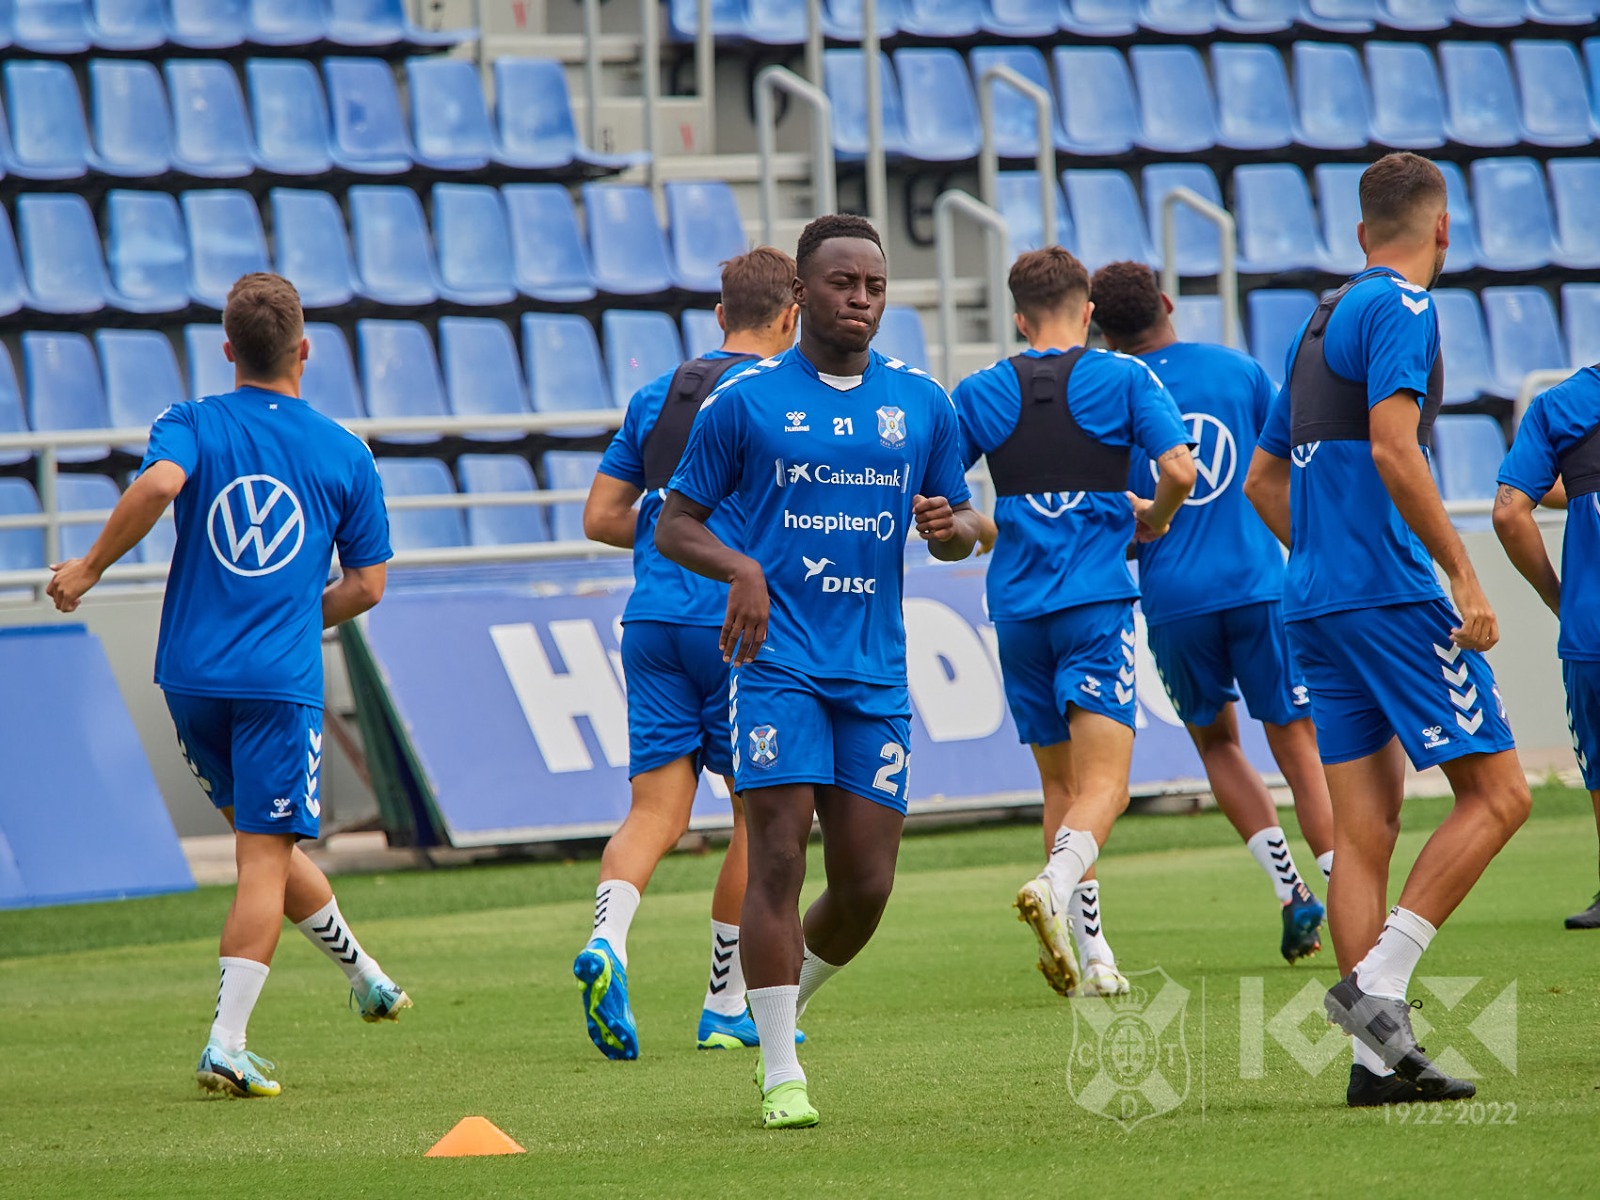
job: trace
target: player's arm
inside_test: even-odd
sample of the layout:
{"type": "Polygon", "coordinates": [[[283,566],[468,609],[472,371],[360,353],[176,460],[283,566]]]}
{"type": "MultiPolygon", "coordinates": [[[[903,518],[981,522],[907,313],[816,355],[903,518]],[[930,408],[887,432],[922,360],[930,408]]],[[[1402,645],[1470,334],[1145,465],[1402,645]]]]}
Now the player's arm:
{"type": "Polygon", "coordinates": [[[705,525],[713,510],[670,488],[655,530],[656,548],[668,559],[696,573],[730,585],[728,608],[719,644],[725,660],[737,666],[752,661],[766,641],[770,604],[764,573],[756,560],[727,546],[705,525]]]}
{"type": "Polygon", "coordinates": [[[1265,524],[1286,548],[1290,546],[1291,536],[1290,503],[1290,461],[1258,446],[1254,452],[1244,485],[1246,495],[1265,524]]]}
{"type": "Polygon", "coordinates": [[[1560,612],[1560,580],[1548,554],[1543,537],[1535,519],[1536,500],[1516,487],[1502,483],[1498,488],[1493,511],[1493,523],[1495,531],[1512,564],[1533,587],[1547,607],[1558,616],[1560,612]]]}
{"type": "Polygon", "coordinates": [[[997,540],[999,532],[996,522],[989,516],[979,511],[979,531],[975,553],[980,557],[992,551],[997,540]]]}
{"type": "Polygon", "coordinates": [[[1137,520],[1135,539],[1141,543],[1156,541],[1168,531],[1171,521],[1192,491],[1198,473],[1188,444],[1170,448],[1157,459],[1158,477],[1153,499],[1145,499],[1130,492],[1126,493],[1137,520]]]}
{"type": "Polygon", "coordinates": [[[1468,650],[1488,651],[1498,640],[1497,621],[1463,545],[1446,512],[1429,467],[1417,439],[1421,410],[1415,392],[1404,388],[1370,408],[1370,445],[1374,464],[1397,510],[1447,576],[1455,605],[1461,616],[1461,626],[1452,632],[1455,643],[1468,650]]]}
{"type": "Polygon", "coordinates": [[[970,555],[982,532],[984,517],[971,507],[970,501],[964,500],[953,506],[942,496],[929,497],[918,495],[913,498],[913,516],[918,532],[929,545],[930,555],[943,561],[958,561],[970,555]]]}
{"type": "Polygon", "coordinates": [[[373,608],[381,599],[386,586],[387,568],[386,561],[368,566],[342,569],[340,578],[325,589],[322,595],[323,628],[329,628],[351,619],[373,608]]]}
{"type": "Polygon", "coordinates": [[[183,468],[172,462],[161,459],[148,467],[123,494],[93,545],[83,557],[52,565],[53,577],[46,591],[60,612],[75,612],[83,595],[99,581],[105,570],[126,554],[147,535],[184,486],[187,476],[183,468]]]}
{"type": "Polygon", "coordinates": [[[642,494],[641,490],[632,484],[603,473],[597,473],[586,500],[582,517],[584,535],[589,539],[628,550],[633,547],[637,522],[636,504],[642,494]]]}
{"type": "Polygon", "coordinates": [[[1558,477],[1554,484],[1544,497],[1539,502],[1542,507],[1565,510],[1568,506],[1568,499],[1563,478],[1558,477]]]}

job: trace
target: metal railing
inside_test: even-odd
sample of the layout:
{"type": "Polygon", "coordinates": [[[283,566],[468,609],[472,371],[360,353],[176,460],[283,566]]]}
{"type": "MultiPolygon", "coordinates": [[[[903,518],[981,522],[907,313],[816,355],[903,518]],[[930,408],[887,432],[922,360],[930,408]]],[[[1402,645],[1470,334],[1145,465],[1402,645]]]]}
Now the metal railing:
{"type": "Polygon", "coordinates": [[[1217,226],[1220,240],[1217,286],[1222,312],[1222,335],[1224,344],[1237,349],[1243,345],[1240,327],[1236,260],[1237,254],[1237,231],[1235,219],[1228,211],[1188,188],[1180,187],[1167,192],[1161,201],[1162,288],[1175,302],[1179,295],[1176,218],[1178,205],[1183,205],[1217,226]]]}
{"type": "Polygon", "coordinates": [[[1010,86],[1032,103],[1035,109],[1038,144],[1036,167],[1039,177],[1042,245],[1054,245],[1058,242],[1056,158],[1053,136],[1053,111],[1051,95],[1047,90],[1008,67],[996,64],[983,71],[978,80],[978,98],[982,130],[982,141],[979,164],[981,199],[992,208],[997,204],[999,157],[994,128],[994,88],[998,83],[1010,86]]]}
{"type": "MultiPolygon", "coordinates": [[[[642,147],[647,159],[645,166],[646,180],[653,202],[659,202],[659,171],[656,161],[657,149],[657,118],[660,99],[660,32],[661,6],[657,0],[640,0],[641,22],[640,70],[641,74],[641,133],[642,147]]],[[[591,149],[597,149],[591,140],[591,149]]]]}
{"type": "Polygon", "coordinates": [[[811,108],[813,132],[812,167],[813,205],[815,214],[832,213],[838,208],[832,136],[832,105],[824,90],[784,67],[775,64],[761,71],[755,81],[755,104],[760,180],[760,210],[763,243],[773,245],[777,203],[776,156],[776,92],[784,91],[811,108]]]}
{"type": "Polygon", "coordinates": [[[999,357],[1005,357],[1010,341],[1005,273],[1011,260],[1009,229],[1003,216],[989,205],[958,189],[950,189],[940,195],[934,203],[935,246],[938,284],[938,329],[942,355],[942,379],[953,387],[956,333],[954,287],[955,278],[954,247],[955,217],[964,214],[984,227],[986,232],[988,278],[988,304],[991,333],[999,357]]]}
{"type": "Polygon", "coordinates": [[[867,127],[867,146],[865,166],[866,199],[869,219],[879,230],[886,228],[888,201],[886,154],[884,143],[880,43],[877,20],[877,0],[861,0],[863,27],[861,45],[865,70],[865,100],[867,127]]]}

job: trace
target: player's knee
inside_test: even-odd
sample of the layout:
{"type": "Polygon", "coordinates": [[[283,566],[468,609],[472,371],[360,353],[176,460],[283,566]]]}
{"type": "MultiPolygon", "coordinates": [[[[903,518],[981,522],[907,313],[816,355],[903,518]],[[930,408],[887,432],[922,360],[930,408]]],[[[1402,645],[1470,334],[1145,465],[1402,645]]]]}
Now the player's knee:
{"type": "Polygon", "coordinates": [[[886,907],[892,890],[894,877],[892,870],[865,872],[848,881],[841,887],[830,881],[830,888],[851,913],[861,919],[876,920],[886,907]]]}

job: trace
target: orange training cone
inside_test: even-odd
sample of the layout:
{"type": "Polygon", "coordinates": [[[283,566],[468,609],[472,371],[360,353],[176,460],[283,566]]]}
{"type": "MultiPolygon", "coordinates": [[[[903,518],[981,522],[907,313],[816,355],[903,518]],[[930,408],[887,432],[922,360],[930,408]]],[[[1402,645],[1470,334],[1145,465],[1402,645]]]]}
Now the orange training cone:
{"type": "Polygon", "coordinates": [[[526,1153],[525,1149],[486,1118],[479,1116],[467,1116],[460,1121],[426,1152],[426,1157],[456,1157],[519,1154],[526,1153]]]}

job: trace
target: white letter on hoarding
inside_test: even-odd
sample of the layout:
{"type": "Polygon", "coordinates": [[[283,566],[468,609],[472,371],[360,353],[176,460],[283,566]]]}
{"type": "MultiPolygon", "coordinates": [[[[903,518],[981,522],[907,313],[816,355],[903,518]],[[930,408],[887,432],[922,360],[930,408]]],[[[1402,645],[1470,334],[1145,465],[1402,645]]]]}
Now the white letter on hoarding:
{"type": "Polygon", "coordinates": [[[945,604],[927,598],[909,597],[903,603],[907,636],[907,659],[909,691],[930,737],[935,742],[978,740],[994,734],[1004,718],[1004,694],[988,651],[967,620],[945,604]]]}
{"type": "Polygon", "coordinates": [[[628,765],[627,704],[617,684],[605,649],[591,620],[551,620],[547,629],[568,670],[557,674],[545,653],[532,624],[492,625],[489,631],[548,770],[553,774],[589,770],[594,766],[575,718],[587,715],[610,767],[628,765]]]}

